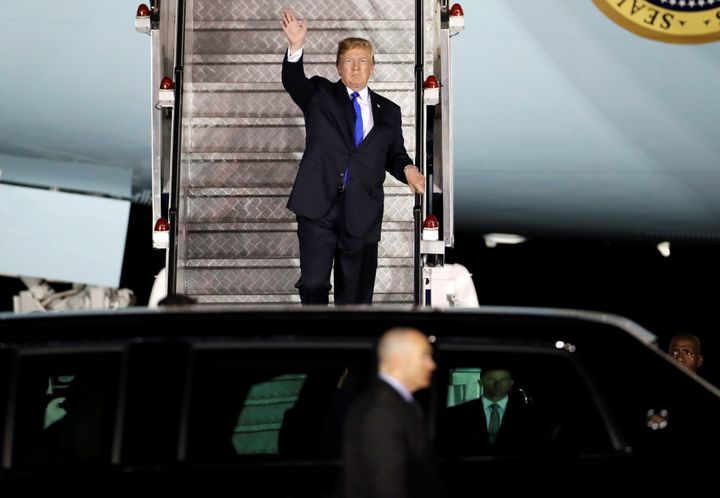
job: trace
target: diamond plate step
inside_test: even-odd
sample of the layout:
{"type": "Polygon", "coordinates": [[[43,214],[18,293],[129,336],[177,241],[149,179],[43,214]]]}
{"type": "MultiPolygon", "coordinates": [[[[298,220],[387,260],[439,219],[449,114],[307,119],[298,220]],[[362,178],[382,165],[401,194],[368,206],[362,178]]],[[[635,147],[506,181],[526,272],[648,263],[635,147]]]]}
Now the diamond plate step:
{"type": "MultiPolygon", "coordinates": [[[[191,295],[199,303],[213,305],[226,305],[256,307],[260,305],[289,306],[301,306],[299,295],[297,293],[293,295],[284,294],[280,295],[191,295]]],[[[373,302],[377,304],[408,304],[413,303],[414,298],[412,293],[380,293],[376,292],[373,298],[373,302]]],[[[329,302],[334,303],[334,297],[331,293],[329,302]]]]}
{"type": "MultiPolygon", "coordinates": [[[[336,21],[333,25],[338,26],[329,32],[311,32],[305,40],[305,48],[308,52],[332,54],[336,53],[338,41],[343,38],[355,36],[371,40],[376,52],[381,53],[404,54],[413,54],[415,48],[414,25],[413,21],[398,21],[397,26],[391,29],[375,30],[369,27],[359,29],[345,26],[336,21]]],[[[284,52],[287,48],[287,41],[283,32],[277,28],[279,23],[275,22],[275,28],[267,31],[233,30],[218,30],[196,31],[193,35],[193,49],[195,54],[261,53],[277,53],[281,61],[284,52]]]]}
{"type": "MultiPolygon", "coordinates": [[[[302,152],[252,153],[221,153],[198,153],[186,154],[183,165],[188,176],[187,187],[209,187],[222,188],[235,186],[250,187],[291,187],[294,181],[302,152]]],[[[385,187],[405,187],[388,174],[385,187]]],[[[408,152],[413,156],[409,148],[408,152]]]]}
{"type": "Polygon", "coordinates": [[[191,295],[198,303],[224,305],[224,304],[243,305],[255,306],[260,305],[294,305],[301,306],[300,296],[296,292],[295,294],[267,295],[191,295]]]}
{"type": "MultiPolygon", "coordinates": [[[[232,222],[240,220],[245,222],[252,221],[258,222],[277,221],[294,221],[294,214],[286,208],[289,188],[280,187],[274,188],[199,188],[187,189],[187,208],[186,219],[188,223],[207,222],[232,222]]],[[[401,184],[398,186],[385,186],[384,215],[384,221],[407,221],[412,219],[412,211],[414,203],[413,196],[408,194],[407,187],[401,184]]],[[[391,182],[398,184],[396,179],[391,182]]]]}
{"type": "MultiPolygon", "coordinates": [[[[380,2],[376,0],[344,0],[330,4],[313,0],[297,0],[292,3],[293,9],[298,16],[310,19],[414,19],[414,0],[396,0],[380,2]]],[[[193,0],[193,17],[196,21],[203,20],[241,20],[270,19],[275,21],[277,26],[283,4],[258,0],[193,0]]],[[[426,1],[426,6],[432,3],[426,1]]]]}
{"type": "MultiPolygon", "coordinates": [[[[292,100],[279,83],[197,83],[193,85],[187,85],[183,120],[216,117],[268,118],[296,118],[300,121],[294,124],[303,127],[302,112],[292,100]]],[[[371,82],[370,88],[400,106],[402,114],[410,127],[414,125],[414,91],[411,83],[403,82],[392,82],[376,83],[371,82]]],[[[275,127],[283,123],[274,123],[275,127]]]]}
{"type": "MultiPolygon", "coordinates": [[[[270,259],[281,258],[299,258],[299,252],[296,223],[259,223],[195,224],[188,225],[188,249],[187,258],[198,259],[266,258],[270,259]]],[[[413,243],[412,224],[408,222],[386,223],[378,249],[380,258],[391,257],[413,258],[413,243]]]]}
{"type": "MultiPolygon", "coordinates": [[[[297,291],[294,286],[300,275],[298,259],[288,259],[269,260],[265,259],[261,261],[253,260],[189,260],[184,270],[187,274],[185,294],[194,295],[295,295],[297,291]],[[255,266],[251,266],[248,262],[255,262],[255,266]]],[[[379,261],[375,287],[378,294],[399,292],[404,294],[412,293],[413,285],[413,258],[385,258],[379,261]]]]}
{"type": "MultiPolygon", "coordinates": [[[[204,55],[195,55],[186,66],[192,80],[196,83],[262,83],[279,82],[283,54],[238,54],[204,55]]],[[[371,83],[373,87],[380,82],[393,81],[414,82],[414,55],[406,54],[377,54],[376,59],[376,64],[371,83]]],[[[339,79],[336,67],[334,54],[308,54],[304,55],[304,66],[307,74],[324,76],[332,81],[339,79]]]]}
{"type": "Polygon", "coordinates": [[[190,187],[216,187],[220,188],[228,186],[239,185],[247,187],[291,187],[298,170],[298,161],[257,161],[209,160],[201,161],[189,161],[185,164],[188,175],[188,183],[190,187]]]}
{"type": "MultiPolygon", "coordinates": [[[[188,149],[197,152],[281,152],[300,149],[304,146],[305,138],[304,127],[300,125],[292,126],[242,125],[235,126],[220,123],[216,125],[190,126],[184,133],[184,146],[188,149]]],[[[415,128],[411,126],[402,126],[405,142],[414,143],[415,139],[415,128]]]]}

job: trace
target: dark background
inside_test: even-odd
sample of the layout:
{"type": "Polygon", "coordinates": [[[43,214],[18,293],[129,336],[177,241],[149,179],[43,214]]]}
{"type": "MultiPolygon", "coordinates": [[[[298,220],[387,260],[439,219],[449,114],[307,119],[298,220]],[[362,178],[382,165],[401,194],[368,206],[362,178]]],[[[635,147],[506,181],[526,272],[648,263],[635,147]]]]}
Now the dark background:
{"type": "MultiPolygon", "coordinates": [[[[455,248],[448,251],[447,262],[463,264],[472,274],[480,304],[574,308],[614,313],[631,319],[658,336],[660,347],[665,349],[673,333],[687,330],[701,337],[706,364],[700,370],[708,380],[720,385],[720,370],[717,359],[718,346],[715,337],[715,291],[720,278],[720,266],[717,262],[720,246],[713,243],[678,242],[672,244],[670,258],[662,257],[656,248],[657,241],[644,240],[624,241],[590,240],[535,237],[519,245],[499,245],[494,248],[486,248],[482,234],[477,229],[457,226],[455,248]]],[[[125,258],[120,286],[133,289],[141,305],[146,304],[156,274],[164,265],[164,252],[151,249],[151,211],[149,206],[132,204],[125,258]]],[[[0,276],[0,311],[12,310],[12,296],[25,288],[18,279],[0,276]]],[[[615,365],[610,352],[607,368],[625,368],[632,372],[634,365],[615,365]]]]}
{"type": "MultiPolygon", "coordinates": [[[[482,234],[460,228],[456,233],[455,249],[448,254],[448,261],[464,264],[472,274],[480,305],[506,305],[574,308],[613,313],[629,318],[656,335],[661,348],[666,349],[671,338],[676,332],[691,332],[701,339],[706,363],[699,372],[709,380],[720,383],[715,334],[715,289],[720,276],[717,260],[720,248],[717,244],[671,243],[671,256],[665,258],[656,250],[656,241],[622,241],[546,239],[536,238],[519,245],[499,245],[491,249],[485,246],[482,234]]],[[[633,369],[634,365],[615,365],[609,356],[608,367],[633,369]]]]}

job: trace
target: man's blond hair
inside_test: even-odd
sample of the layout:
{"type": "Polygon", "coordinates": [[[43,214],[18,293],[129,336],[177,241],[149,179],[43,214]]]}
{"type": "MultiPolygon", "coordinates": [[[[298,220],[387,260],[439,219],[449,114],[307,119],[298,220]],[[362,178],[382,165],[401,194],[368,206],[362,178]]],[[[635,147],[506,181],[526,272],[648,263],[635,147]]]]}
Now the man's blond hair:
{"type": "Polygon", "coordinates": [[[367,39],[356,37],[349,37],[342,40],[338,43],[338,47],[336,59],[336,66],[340,65],[342,55],[348,51],[355,48],[362,48],[367,49],[370,53],[373,65],[375,63],[374,54],[374,49],[372,43],[367,39]]]}

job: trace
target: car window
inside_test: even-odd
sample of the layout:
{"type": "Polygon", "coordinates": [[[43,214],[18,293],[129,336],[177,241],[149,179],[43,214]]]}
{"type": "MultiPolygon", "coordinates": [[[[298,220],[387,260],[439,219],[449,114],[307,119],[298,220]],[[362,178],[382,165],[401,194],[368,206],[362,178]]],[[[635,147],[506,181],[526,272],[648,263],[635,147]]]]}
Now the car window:
{"type": "Polygon", "coordinates": [[[351,401],[367,384],[369,372],[373,371],[371,355],[367,353],[340,351],[214,351],[200,350],[196,354],[189,415],[187,456],[189,461],[211,461],[240,459],[246,456],[273,458],[339,458],[343,417],[351,401]]]}
{"type": "Polygon", "coordinates": [[[611,441],[605,424],[588,385],[570,358],[562,354],[458,353],[444,353],[438,379],[442,386],[437,421],[437,445],[439,453],[446,456],[579,453],[611,451],[611,441]]]}
{"type": "Polygon", "coordinates": [[[90,354],[77,353],[67,354],[20,354],[19,359],[17,394],[14,414],[13,466],[61,466],[65,464],[106,465],[110,463],[111,449],[117,413],[118,390],[121,360],[120,354],[115,352],[97,353],[90,354]]]}

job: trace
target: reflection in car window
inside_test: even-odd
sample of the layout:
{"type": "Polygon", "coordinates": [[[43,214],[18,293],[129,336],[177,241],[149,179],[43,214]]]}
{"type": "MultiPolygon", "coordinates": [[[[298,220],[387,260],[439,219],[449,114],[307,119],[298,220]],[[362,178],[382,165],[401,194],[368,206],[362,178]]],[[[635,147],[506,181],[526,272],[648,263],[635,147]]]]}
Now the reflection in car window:
{"type": "Polygon", "coordinates": [[[438,416],[437,445],[440,454],[448,456],[548,453],[602,452],[611,450],[610,438],[589,389],[574,366],[566,357],[559,355],[479,355],[445,353],[444,383],[447,387],[438,416]]]}
{"type": "Polygon", "coordinates": [[[115,353],[94,353],[90,354],[62,354],[21,356],[16,410],[14,415],[15,429],[13,460],[15,467],[73,464],[102,465],[110,463],[110,452],[117,407],[120,355],[115,353]]]}
{"type": "Polygon", "coordinates": [[[367,384],[370,360],[366,360],[368,353],[348,352],[305,352],[299,355],[297,351],[217,351],[201,350],[196,353],[189,417],[187,454],[190,461],[215,461],[230,460],[250,455],[264,455],[268,458],[302,457],[339,458],[343,418],[352,399],[367,384]]]}
{"type": "Polygon", "coordinates": [[[232,438],[233,446],[237,454],[278,454],[278,440],[281,427],[287,411],[296,405],[300,391],[307,378],[307,374],[299,373],[290,373],[277,376],[251,386],[247,396],[241,408],[232,438]]]}

